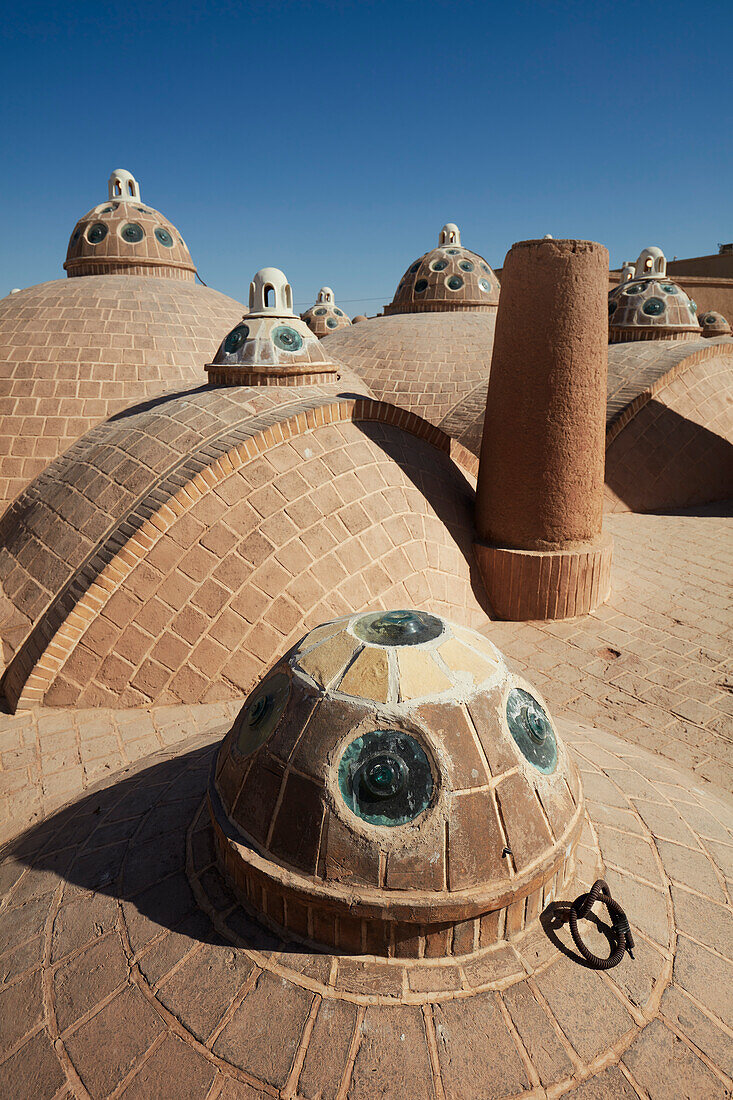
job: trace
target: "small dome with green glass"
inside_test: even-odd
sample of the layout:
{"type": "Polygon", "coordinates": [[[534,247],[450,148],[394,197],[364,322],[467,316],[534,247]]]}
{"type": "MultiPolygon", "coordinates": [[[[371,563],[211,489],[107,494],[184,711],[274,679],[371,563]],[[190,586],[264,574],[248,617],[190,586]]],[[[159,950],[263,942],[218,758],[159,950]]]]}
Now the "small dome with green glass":
{"type": "Polygon", "coordinates": [[[401,279],[392,302],[384,310],[384,315],[449,311],[495,311],[498,305],[499,281],[485,259],[462,246],[460,232],[454,223],[446,223],[439,236],[438,247],[433,249],[411,264],[401,279]]]}
{"type": "Polygon", "coordinates": [[[731,335],[731,325],[723,315],[715,311],[707,311],[698,313],[698,319],[702,329],[702,336],[709,338],[731,335]]]}
{"type": "Polygon", "coordinates": [[[582,801],[579,779],[540,692],[510,669],[491,639],[423,609],[400,608],[362,612],[319,626],[304,636],[256,685],[221,746],[210,790],[211,813],[221,826],[228,864],[293,887],[314,906],[347,902],[352,915],[377,905],[382,920],[399,911],[403,889],[424,892],[436,919],[505,897],[507,890],[532,883],[538,866],[548,867],[575,841],[582,801]],[[298,839],[286,839],[287,822],[297,822],[298,839]],[[469,857],[466,848],[469,833],[475,843],[469,857]]]}
{"type": "Polygon", "coordinates": [[[117,169],[111,175],[108,184],[108,200],[97,205],[78,221],[71,235],[64,265],[69,277],[106,274],[133,274],[172,278],[194,281],[196,270],[185,243],[175,226],[156,210],[142,203],[138,181],[125,169],[117,169]]]}
{"type": "Polygon", "coordinates": [[[351,321],[344,311],[336,305],[333,290],[329,287],[322,287],[318,293],[316,303],[301,315],[301,318],[313,333],[320,338],[329,334],[340,328],[350,327],[351,321]]]}
{"type": "Polygon", "coordinates": [[[249,310],[240,323],[226,334],[212,362],[205,367],[210,383],[218,385],[285,385],[308,384],[337,380],[340,366],[321,346],[319,341],[307,324],[294,313],[292,289],[284,273],[277,268],[264,268],[257,272],[250,285],[249,310]]]}
{"type": "Polygon", "coordinates": [[[666,272],[666,260],[660,248],[652,247],[643,250],[632,270],[630,263],[624,264],[620,283],[610,291],[608,300],[609,338],[610,343],[655,339],[689,339],[698,337],[701,331],[696,312],[696,305],[678,284],[668,278],[666,272]]]}

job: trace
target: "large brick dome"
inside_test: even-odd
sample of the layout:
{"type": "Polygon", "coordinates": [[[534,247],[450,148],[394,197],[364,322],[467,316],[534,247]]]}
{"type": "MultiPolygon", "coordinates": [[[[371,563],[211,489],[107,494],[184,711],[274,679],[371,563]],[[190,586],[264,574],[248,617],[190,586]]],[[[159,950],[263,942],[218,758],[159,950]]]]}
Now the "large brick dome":
{"type": "Polygon", "coordinates": [[[366,381],[376,396],[417,414],[445,431],[475,453],[479,447],[493,344],[496,310],[478,312],[465,310],[456,312],[406,313],[369,319],[322,338],[324,347],[366,381]]]}
{"type": "Polygon", "coordinates": [[[10,502],[42,470],[90,428],[131,405],[153,398],[166,391],[205,383],[204,363],[212,357],[222,338],[242,315],[243,305],[213,289],[173,279],[132,275],[94,275],[84,278],[52,281],[33,286],[0,300],[0,508],[10,502]]]}

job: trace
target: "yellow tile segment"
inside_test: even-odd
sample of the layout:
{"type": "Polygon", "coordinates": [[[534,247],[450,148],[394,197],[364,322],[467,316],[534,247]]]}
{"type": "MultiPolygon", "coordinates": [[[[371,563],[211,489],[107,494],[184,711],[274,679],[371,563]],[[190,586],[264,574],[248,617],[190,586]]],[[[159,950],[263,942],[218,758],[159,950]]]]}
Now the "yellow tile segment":
{"type": "Polygon", "coordinates": [[[322,687],[326,687],[340,674],[360,643],[351,635],[342,629],[338,633],[332,636],[298,660],[300,667],[307,673],[322,687]]]}
{"type": "Polygon", "coordinates": [[[429,651],[405,646],[398,649],[399,683],[399,698],[405,701],[445,691],[453,687],[452,683],[436,665],[429,651]]]}
{"type": "Polygon", "coordinates": [[[305,637],[302,644],[298,649],[298,653],[310,648],[327,639],[337,633],[343,630],[344,626],[344,621],[329,623],[318,627],[309,632],[305,637]]]}
{"type": "Polygon", "coordinates": [[[497,664],[497,658],[495,650],[490,642],[479,634],[459,627],[452,627],[453,633],[462,642],[485,655],[492,663],[497,664]]]}
{"type": "Polygon", "coordinates": [[[365,648],[350,666],[340,683],[338,690],[347,694],[372,700],[382,703],[387,702],[389,690],[389,667],[386,653],[383,649],[365,648]]]}
{"type": "Polygon", "coordinates": [[[468,673],[477,685],[495,673],[498,667],[494,659],[489,660],[470,650],[454,637],[438,648],[438,652],[449,668],[456,673],[468,673]]]}

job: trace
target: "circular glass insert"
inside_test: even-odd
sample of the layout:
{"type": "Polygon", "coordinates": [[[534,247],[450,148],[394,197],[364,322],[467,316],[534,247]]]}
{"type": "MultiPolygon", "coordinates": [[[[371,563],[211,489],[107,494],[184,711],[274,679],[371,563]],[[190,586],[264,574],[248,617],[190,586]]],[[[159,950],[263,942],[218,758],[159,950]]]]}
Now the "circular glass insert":
{"type": "Polygon", "coordinates": [[[458,255],[460,254],[458,249],[452,248],[450,248],[445,250],[446,254],[451,255],[458,255]]]}
{"type": "Polygon", "coordinates": [[[661,284],[661,289],[667,293],[675,295],[679,294],[679,289],[676,285],[669,283],[661,284]]]}
{"type": "Polygon", "coordinates": [[[707,325],[713,325],[717,323],[717,319],[715,314],[708,314],[704,319],[704,323],[707,325]]]}
{"type": "Polygon", "coordinates": [[[276,346],[284,351],[295,352],[301,349],[303,345],[303,338],[297,331],[289,326],[281,325],[272,330],[272,339],[276,346]]]}
{"type": "Polygon", "coordinates": [[[239,350],[242,345],[249,334],[249,327],[245,324],[240,324],[228,334],[224,342],[224,351],[228,354],[232,354],[239,350]]]}
{"type": "Polygon", "coordinates": [[[461,270],[465,272],[473,272],[474,268],[474,264],[470,261],[466,260],[461,260],[458,265],[461,270]]]}
{"type": "Polygon", "coordinates": [[[640,294],[644,292],[645,288],[644,284],[634,283],[635,284],[630,284],[624,288],[624,292],[629,295],[633,295],[640,294]]]}
{"type": "Polygon", "coordinates": [[[155,227],[154,234],[157,240],[166,247],[172,247],[174,243],[172,236],[165,228],[159,227],[155,227]]]}
{"type": "Polygon", "coordinates": [[[419,262],[414,263],[409,270],[409,274],[413,274],[417,272],[420,266],[422,261],[417,261],[419,262]]]}
{"type": "Polygon", "coordinates": [[[490,283],[485,279],[479,279],[479,287],[482,291],[486,292],[490,292],[491,288],[490,283]]]}
{"type": "Polygon", "coordinates": [[[353,813],[370,824],[396,826],[412,821],[428,807],[434,787],[433,776],[427,756],[421,746],[413,737],[397,731],[375,730],[357,738],[345,749],[339,765],[338,776],[339,788],[346,804],[353,813]]]}
{"type": "Polygon", "coordinates": [[[102,223],[98,222],[91,226],[87,236],[90,243],[95,244],[100,243],[107,235],[108,231],[108,227],[102,223]]]}
{"type": "Polygon", "coordinates": [[[420,279],[415,282],[414,289],[417,294],[423,292],[428,288],[428,283],[426,279],[420,279]]]}
{"type": "Polygon", "coordinates": [[[366,642],[388,646],[414,645],[430,641],[438,637],[444,630],[441,620],[425,612],[405,609],[386,612],[370,613],[361,617],[354,623],[353,630],[357,637],[366,642]]]}
{"type": "Polygon", "coordinates": [[[435,260],[430,266],[433,271],[440,271],[445,270],[449,263],[445,260],[435,260]]]}
{"type": "Polygon", "coordinates": [[[234,743],[238,752],[246,757],[261,747],[273,732],[283,713],[290,694],[290,680],[286,673],[278,672],[264,681],[254,690],[237,719],[234,743]]]}
{"type": "Polygon", "coordinates": [[[695,301],[694,300],[690,300],[690,308],[693,313],[696,317],[697,311],[697,305],[695,301]]]}
{"type": "Polygon", "coordinates": [[[446,279],[446,283],[447,287],[451,290],[456,291],[462,288],[464,284],[463,280],[460,276],[452,275],[446,279]]]}
{"type": "Polygon", "coordinates": [[[338,327],[338,321],[334,318],[329,317],[326,321],[326,324],[328,328],[334,329],[338,327]]]}
{"type": "Polygon", "coordinates": [[[660,316],[665,310],[665,304],[662,299],[655,297],[649,297],[643,304],[642,309],[645,314],[652,316],[660,316]]]}
{"type": "Polygon", "coordinates": [[[507,721],[512,735],[517,745],[527,760],[543,773],[548,774],[555,770],[557,763],[557,743],[552,725],[544,709],[530,693],[520,688],[515,688],[510,691],[506,706],[507,721]]]}
{"type": "Polygon", "coordinates": [[[491,274],[490,268],[489,267],[486,263],[482,262],[480,265],[481,269],[482,270],[487,274],[491,274]]]}
{"type": "Polygon", "coordinates": [[[314,310],[314,315],[319,316],[325,315],[327,310],[323,307],[319,307],[314,310]]]}
{"type": "Polygon", "coordinates": [[[342,311],[340,309],[336,308],[334,310],[336,316],[341,317],[344,315],[342,311]]]}
{"type": "Polygon", "coordinates": [[[109,213],[113,212],[114,208],[115,207],[109,206],[107,206],[100,211],[100,213],[104,214],[105,213],[109,213]]]}
{"type": "Polygon", "coordinates": [[[138,243],[144,238],[144,232],[141,226],[137,223],[128,223],[121,229],[121,235],[124,240],[129,243],[138,243]]]}

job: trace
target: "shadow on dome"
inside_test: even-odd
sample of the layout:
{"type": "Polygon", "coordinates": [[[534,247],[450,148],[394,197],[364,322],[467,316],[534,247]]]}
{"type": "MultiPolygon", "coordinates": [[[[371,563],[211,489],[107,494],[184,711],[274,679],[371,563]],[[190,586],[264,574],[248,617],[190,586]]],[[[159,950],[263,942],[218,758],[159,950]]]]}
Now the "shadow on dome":
{"type": "Polygon", "coordinates": [[[405,445],[418,445],[422,442],[416,437],[403,432],[385,430],[386,426],[378,422],[358,421],[354,425],[391,460],[398,466],[432,508],[468,565],[471,589],[478,604],[490,619],[496,618],[488,600],[485,588],[479,572],[473,548],[474,537],[472,519],[475,507],[475,492],[463,471],[445,452],[440,452],[455,470],[455,483],[447,488],[445,479],[436,467],[413,461],[405,461],[405,445]],[[472,517],[468,526],[464,526],[464,517],[472,517]]]}

